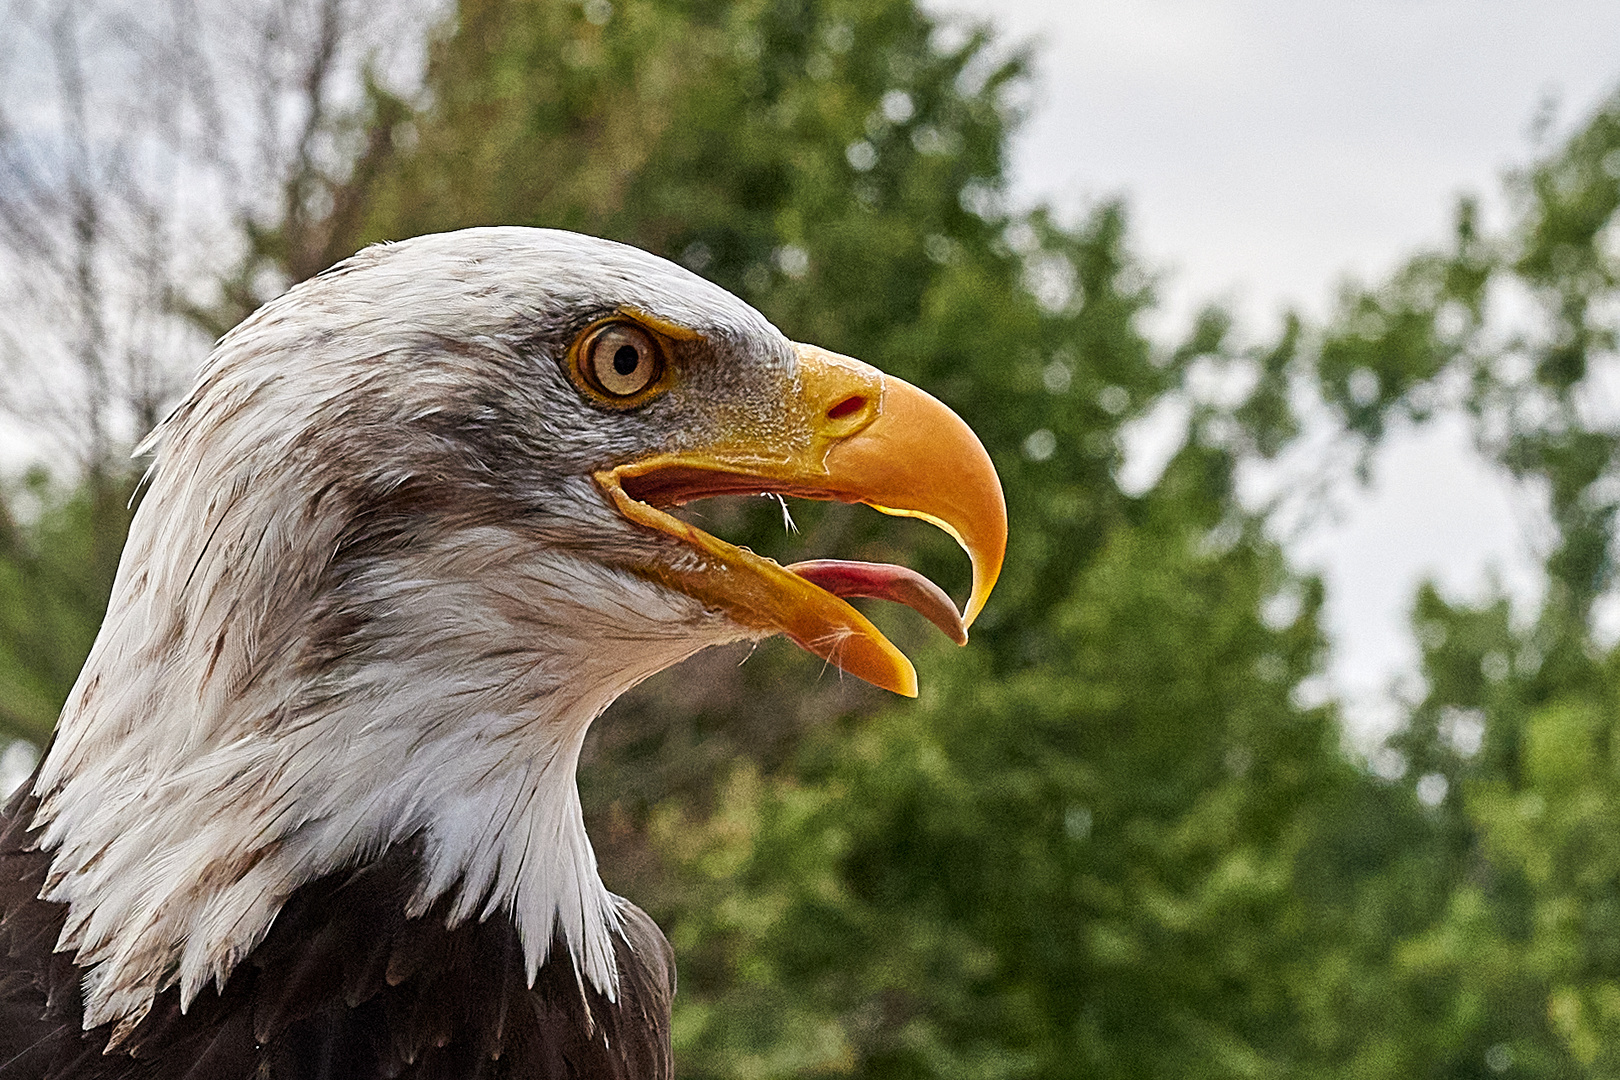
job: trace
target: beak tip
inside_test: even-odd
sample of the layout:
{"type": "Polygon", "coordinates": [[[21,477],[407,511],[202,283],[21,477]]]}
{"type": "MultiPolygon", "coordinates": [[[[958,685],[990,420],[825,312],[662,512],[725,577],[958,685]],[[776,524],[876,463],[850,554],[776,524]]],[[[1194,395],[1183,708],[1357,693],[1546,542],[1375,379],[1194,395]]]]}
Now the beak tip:
{"type": "Polygon", "coordinates": [[[919,692],[919,680],[914,666],[907,660],[904,666],[898,673],[895,690],[902,696],[915,699],[919,692]]]}
{"type": "MultiPolygon", "coordinates": [[[[977,583],[963,614],[962,621],[964,631],[972,626],[986,605],[995,582],[995,578],[991,577],[981,588],[977,583]]],[[[999,577],[999,564],[996,571],[999,577]]]]}
{"type": "Polygon", "coordinates": [[[903,697],[915,699],[919,692],[919,679],[914,665],[902,655],[899,662],[891,672],[891,677],[877,684],[903,697]]]}

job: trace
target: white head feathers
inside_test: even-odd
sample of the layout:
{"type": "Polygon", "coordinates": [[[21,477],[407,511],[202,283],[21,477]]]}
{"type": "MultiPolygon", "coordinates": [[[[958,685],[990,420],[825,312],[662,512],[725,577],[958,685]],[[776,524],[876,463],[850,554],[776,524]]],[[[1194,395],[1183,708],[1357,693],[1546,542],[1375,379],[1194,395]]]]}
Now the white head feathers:
{"type": "Polygon", "coordinates": [[[749,633],[682,594],[613,568],[594,554],[648,542],[605,504],[588,480],[590,465],[677,430],[585,409],[555,363],[557,344],[602,310],[629,303],[696,326],[773,365],[786,340],[747,305],[681,269],[630,248],[564,233],[494,228],[433,237],[366,252],[271,303],[221,341],[189,396],[148,442],[157,455],[100,634],[66,708],[37,785],[44,847],[54,853],[45,898],[70,906],[60,943],[86,971],[84,1025],[138,1023],[159,991],[178,983],[186,1002],[228,973],[262,938],[286,898],[299,886],[409,840],[422,845],[424,874],[415,910],[451,896],[453,922],[509,910],[520,929],[532,978],[558,929],[580,971],[603,993],[614,993],[613,910],[583,828],[573,772],[588,723],[630,685],[702,648],[749,633]]]}

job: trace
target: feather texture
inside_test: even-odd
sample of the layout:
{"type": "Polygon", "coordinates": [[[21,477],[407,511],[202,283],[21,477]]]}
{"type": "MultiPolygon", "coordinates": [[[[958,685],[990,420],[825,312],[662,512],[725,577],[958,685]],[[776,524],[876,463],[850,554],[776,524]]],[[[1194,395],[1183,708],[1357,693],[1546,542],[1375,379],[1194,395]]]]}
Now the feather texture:
{"type": "Polygon", "coordinates": [[[621,932],[612,939],[620,992],[615,1003],[586,983],[567,958],[547,964],[530,987],[518,928],[505,912],[449,927],[449,900],[442,900],[415,919],[404,914],[422,871],[420,844],[395,845],[373,862],[302,885],[284,904],[271,930],[218,994],[203,994],[184,1012],[177,987],[164,991],[124,1036],[118,1052],[105,1053],[115,1025],[83,1028],[78,968],[52,945],[67,909],[36,900],[50,861],[24,827],[36,808],[32,795],[15,795],[0,817],[0,951],[9,965],[0,985],[0,1080],[206,1078],[371,1080],[375,1078],[661,1078],[670,1076],[669,1009],[675,987],[673,959],[666,940],[646,915],[622,899],[612,898],[621,932]]]}
{"type": "Polygon", "coordinates": [[[635,568],[697,558],[691,549],[631,524],[604,500],[592,472],[632,458],[716,440],[742,420],[769,436],[796,371],[791,344],[751,307],[673,264],[619,244],[542,229],[477,229],[369,249],[265,306],[219,342],[193,389],[144,446],[154,457],[102,627],[29,793],[7,810],[0,856],[0,1076],[665,1076],[672,972],[667,945],[647,917],[602,886],[573,779],[587,726],[629,686],[709,645],[761,635],[635,568]],[[568,343],[595,319],[629,309],[690,330],[680,387],[635,410],[604,409],[583,398],[563,368],[568,343]]]}

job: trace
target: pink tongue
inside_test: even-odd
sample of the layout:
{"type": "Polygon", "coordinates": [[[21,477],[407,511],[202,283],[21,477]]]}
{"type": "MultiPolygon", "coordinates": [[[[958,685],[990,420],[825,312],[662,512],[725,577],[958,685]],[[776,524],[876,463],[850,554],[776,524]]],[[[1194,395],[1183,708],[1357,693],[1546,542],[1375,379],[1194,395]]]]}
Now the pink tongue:
{"type": "Polygon", "coordinates": [[[898,602],[910,607],[926,617],[959,645],[967,643],[968,633],[956,606],[947,594],[931,581],[914,571],[898,565],[839,560],[813,560],[789,565],[786,569],[828,592],[841,597],[868,597],[898,602]]]}

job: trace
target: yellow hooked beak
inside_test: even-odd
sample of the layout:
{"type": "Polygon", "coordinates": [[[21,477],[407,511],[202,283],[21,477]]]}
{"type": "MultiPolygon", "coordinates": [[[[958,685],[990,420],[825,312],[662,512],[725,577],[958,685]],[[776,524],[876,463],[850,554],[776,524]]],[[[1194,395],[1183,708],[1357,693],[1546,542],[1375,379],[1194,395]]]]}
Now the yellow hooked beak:
{"type": "Polygon", "coordinates": [[[784,633],[799,645],[856,676],[905,696],[917,695],[916,673],[912,663],[842,596],[880,596],[910,604],[961,642],[986,602],[1002,567],[1007,531],[1005,503],[998,477],[982,444],[962,420],[932,396],[857,360],[798,344],[798,371],[783,418],[739,424],[718,443],[699,450],[657,455],[595,474],[598,484],[625,518],[683,541],[704,557],[641,569],[751,628],[784,633]],[[787,567],[712,536],[659,509],[714,495],[767,493],[868,504],[887,514],[920,518],[943,529],[958,541],[972,559],[972,592],[961,616],[937,587],[904,568],[859,563],[817,562],[787,567]]]}

